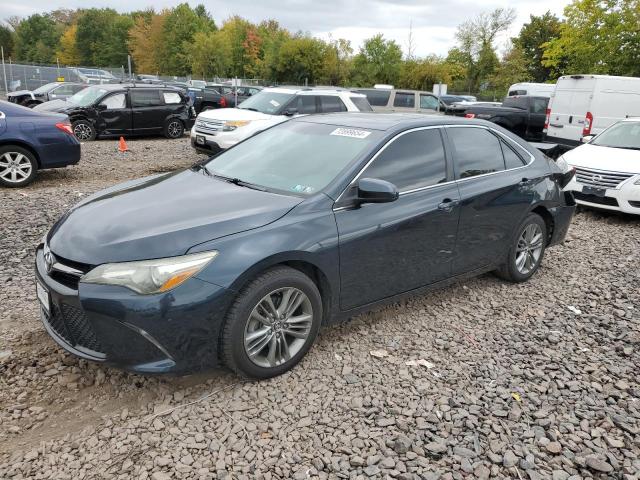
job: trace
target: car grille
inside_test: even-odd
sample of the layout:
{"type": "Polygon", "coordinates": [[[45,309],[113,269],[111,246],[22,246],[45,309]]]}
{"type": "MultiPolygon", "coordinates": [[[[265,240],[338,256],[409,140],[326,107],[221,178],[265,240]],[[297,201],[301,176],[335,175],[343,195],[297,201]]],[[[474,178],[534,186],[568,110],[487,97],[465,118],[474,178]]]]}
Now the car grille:
{"type": "Polygon", "coordinates": [[[68,343],[74,347],[82,347],[91,351],[97,356],[104,357],[103,350],[94,330],[83,312],[77,308],[63,303],[61,306],[53,305],[51,314],[45,314],[45,320],[54,331],[68,343]]]}
{"type": "Polygon", "coordinates": [[[212,120],[197,120],[195,124],[196,132],[199,133],[209,134],[222,131],[224,126],[224,121],[212,120]]]}
{"type": "Polygon", "coordinates": [[[591,203],[616,207],[619,206],[617,199],[610,197],[603,196],[603,197],[591,194],[586,194],[579,192],[573,192],[574,198],[577,200],[591,203]]]}
{"type": "Polygon", "coordinates": [[[623,182],[633,176],[634,174],[607,171],[583,168],[581,167],[576,167],[576,181],[581,184],[601,188],[615,189],[623,182]]]}
{"type": "Polygon", "coordinates": [[[52,255],[52,266],[50,271],[48,272],[51,278],[71,289],[77,290],[80,278],[86,273],[91,270],[92,266],[85,264],[65,259],[53,254],[52,255]]]}
{"type": "Polygon", "coordinates": [[[640,208],[640,201],[629,201],[629,203],[632,207],[636,208],[640,208]]]}

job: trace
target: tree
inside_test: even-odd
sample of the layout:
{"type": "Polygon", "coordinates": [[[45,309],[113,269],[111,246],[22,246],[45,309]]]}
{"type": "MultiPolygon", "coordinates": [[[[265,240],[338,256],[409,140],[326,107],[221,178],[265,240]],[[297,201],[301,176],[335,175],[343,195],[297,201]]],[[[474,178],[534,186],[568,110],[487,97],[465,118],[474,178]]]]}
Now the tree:
{"type": "Polygon", "coordinates": [[[494,100],[500,99],[506,94],[509,87],[515,83],[532,80],[529,69],[529,59],[521,48],[516,45],[510,45],[489,81],[488,90],[494,91],[494,100]]]}
{"type": "Polygon", "coordinates": [[[455,71],[450,64],[438,56],[433,55],[422,59],[406,60],[403,64],[400,72],[399,85],[402,88],[407,88],[419,90],[432,90],[434,84],[439,83],[450,84],[454,77],[455,71]]]}
{"type": "Polygon", "coordinates": [[[315,83],[321,78],[325,45],[322,41],[314,38],[303,36],[297,36],[285,41],[280,48],[278,64],[276,68],[277,80],[284,82],[293,82],[298,84],[315,83]]]}
{"type": "Polygon", "coordinates": [[[162,57],[164,50],[163,46],[164,42],[164,24],[169,13],[166,9],[158,14],[152,10],[138,15],[137,14],[134,25],[129,31],[128,45],[132,56],[135,71],[139,73],[155,74],[162,73],[168,73],[161,70],[162,57]]]}
{"type": "Polygon", "coordinates": [[[12,57],[14,52],[14,45],[15,41],[14,38],[15,34],[12,28],[8,26],[0,24],[0,46],[2,46],[4,51],[5,58],[12,57]]]}
{"type": "Polygon", "coordinates": [[[275,80],[277,76],[277,69],[280,49],[283,43],[292,37],[286,29],[281,28],[278,22],[274,20],[267,20],[262,22],[258,26],[258,32],[262,41],[260,69],[257,75],[262,78],[271,80],[275,80]]]}
{"type": "Polygon", "coordinates": [[[47,63],[55,63],[55,52],[58,45],[60,34],[53,19],[48,15],[34,14],[19,23],[16,30],[15,43],[16,59],[21,61],[47,63]]]}
{"type": "Polygon", "coordinates": [[[191,71],[193,75],[209,78],[214,77],[224,77],[230,75],[230,47],[219,30],[214,32],[196,32],[190,49],[192,61],[191,66],[191,71]]]}
{"type": "Polygon", "coordinates": [[[101,9],[91,8],[80,12],[77,22],[76,43],[82,64],[97,66],[119,66],[127,64],[128,50],[128,32],[133,26],[133,20],[127,15],[120,15],[115,10],[108,8],[101,9]]]}
{"type": "Polygon", "coordinates": [[[73,24],[66,29],[60,39],[60,46],[57,55],[60,62],[66,65],[79,65],[81,60],[80,53],[77,47],[77,24],[73,24]]]}
{"type": "Polygon", "coordinates": [[[559,74],[585,73],[640,76],[640,0],[574,0],[564,11],[566,19],[560,28],[560,36],[544,44],[543,65],[548,68],[554,68],[559,74]]]}
{"type": "Polygon", "coordinates": [[[358,53],[353,60],[354,84],[361,86],[371,86],[376,83],[380,83],[395,84],[399,77],[399,72],[402,61],[402,51],[399,45],[393,40],[385,40],[382,34],[378,34],[373,37],[366,40],[358,53]]]}
{"type": "Polygon", "coordinates": [[[560,37],[561,24],[560,20],[549,11],[541,16],[530,15],[530,19],[529,23],[525,23],[521,29],[518,36],[512,39],[514,48],[518,48],[523,57],[529,77],[536,82],[544,82],[557,77],[552,68],[543,65],[544,44],[560,37]]]}

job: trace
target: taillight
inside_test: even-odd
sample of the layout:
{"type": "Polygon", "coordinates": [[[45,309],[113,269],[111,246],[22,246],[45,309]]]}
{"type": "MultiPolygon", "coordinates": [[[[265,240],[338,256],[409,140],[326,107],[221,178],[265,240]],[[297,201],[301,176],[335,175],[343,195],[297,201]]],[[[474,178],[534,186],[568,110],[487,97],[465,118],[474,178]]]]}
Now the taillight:
{"type": "Polygon", "coordinates": [[[465,118],[475,118],[476,114],[474,113],[466,113],[465,116],[465,118]]]}
{"type": "Polygon", "coordinates": [[[591,112],[587,112],[586,114],[585,121],[582,133],[583,136],[590,135],[593,122],[593,116],[591,112]]]}
{"type": "Polygon", "coordinates": [[[73,135],[73,130],[71,124],[67,122],[60,122],[55,124],[56,128],[57,128],[70,135],[73,135]]]}
{"type": "Polygon", "coordinates": [[[548,108],[546,110],[546,115],[545,119],[544,128],[546,131],[549,127],[550,121],[551,110],[552,109],[548,108]]]}
{"type": "Polygon", "coordinates": [[[227,103],[225,98],[223,97],[221,97],[220,102],[220,106],[221,108],[225,108],[227,107],[227,103]]]}

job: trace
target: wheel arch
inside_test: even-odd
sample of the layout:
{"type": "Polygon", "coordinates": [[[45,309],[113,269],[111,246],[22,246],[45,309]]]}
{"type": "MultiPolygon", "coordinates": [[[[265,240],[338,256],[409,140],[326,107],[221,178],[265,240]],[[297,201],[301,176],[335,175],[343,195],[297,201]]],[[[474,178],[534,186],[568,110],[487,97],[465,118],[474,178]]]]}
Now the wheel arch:
{"type": "Polygon", "coordinates": [[[530,210],[531,213],[535,213],[542,217],[545,223],[547,231],[547,244],[548,246],[553,236],[553,231],[555,227],[555,224],[553,216],[549,211],[544,205],[539,204],[530,210]]]}
{"type": "Polygon", "coordinates": [[[12,146],[16,146],[22,148],[23,148],[33,154],[35,158],[37,163],[38,169],[42,168],[40,156],[36,149],[34,149],[31,145],[24,141],[15,139],[9,139],[5,140],[0,140],[0,147],[12,146]]]}

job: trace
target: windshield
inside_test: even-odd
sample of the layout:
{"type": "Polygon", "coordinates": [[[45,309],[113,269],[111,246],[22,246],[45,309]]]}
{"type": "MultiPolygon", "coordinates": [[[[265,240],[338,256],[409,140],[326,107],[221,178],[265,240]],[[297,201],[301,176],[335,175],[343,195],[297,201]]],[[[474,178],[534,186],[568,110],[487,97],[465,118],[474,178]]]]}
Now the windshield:
{"type": "Polygon", "coordinates": [[[640,122],[621,122],[616,124],[604,131],[590,142],[593,145],[619,148],[630,149],[636,149],[640,150],[640,122]]]}
{"type": "Polygon", "coordinates": [[[268,91],[261,91],[242,102],[237,108],[252,110],[271,115],[278,114],[284,104],[286,104],[295,95],[292,93],[287,93],[268,91]]]}
{"type": "Polygon", "coordinates": [[[45,93],[51,90],[59,84],[54,82],[55,83],[49,83],[42,86],[41,86],[33,91],[34,94],[38,94],[45,93]]]}
{"type": "Polygon", "coordinates": [[[79,91],[68,99],[68,101],[75,104],[79,106],[88,106],[92,104],[99,98],[103,96],[108,90],[98,87],[89,87],[79,91]]]}
{"type": "Polygon", "coordinates": [[[331,125],[294,121],[281,124],[250,138],[211,160],[206,166],[210,173],[223,176],[264,187],[268,189],[308,196],[322,190],[346,167],[382,136],[382,132],[356,128],[347,128],[331,125]]]}

